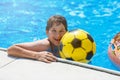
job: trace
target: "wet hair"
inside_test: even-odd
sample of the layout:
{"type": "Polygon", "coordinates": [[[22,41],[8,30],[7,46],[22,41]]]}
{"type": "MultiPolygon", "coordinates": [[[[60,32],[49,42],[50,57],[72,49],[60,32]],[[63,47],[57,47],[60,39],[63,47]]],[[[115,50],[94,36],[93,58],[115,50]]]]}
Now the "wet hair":
{"type": "Polygon", "coordinates": [[[114,41],[120,41],[120,32],[116,34],[114,38],[114,41]]]}
{"type": "Polygon", "coordinates": [[[47,22],[46,30],[49,30],[53,25],[55,22],[58,26],[59,25],[62,23],[64,25],[66,32],[67,30],[67,22],[65,18],[66,17],[64,17],[60,15],[55,15],[51,17],[50,17],[47,22]]]}

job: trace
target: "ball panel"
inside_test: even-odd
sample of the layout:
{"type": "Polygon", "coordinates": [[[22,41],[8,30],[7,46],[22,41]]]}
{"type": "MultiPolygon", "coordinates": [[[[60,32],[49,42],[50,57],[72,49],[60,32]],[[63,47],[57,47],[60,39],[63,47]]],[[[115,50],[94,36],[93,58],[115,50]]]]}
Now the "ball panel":
{"type": "Polygon", "coordinates": [[[86,33],[81,30],[77,30],[79,31],[76,31],[75,37],[79,39],[80,40],[86,39],[87,37],[86,33]]]}
{"type": "Polygon", "coordinates": [[[63,52],[62,54],[61,50],[59,53],[61,57],[61,58],[65,59],[66,58],[64,54],[63,52]]]}
{"type": "Polygon", "coordinates": [[[93,38],[88,34],[87,33],[87,38],[92,42],[94,42],[93,38]]]}
{"type": "Polygon", "coordinates": [[[68,44],[64,46],[62,50],[62,53],[64,53],[64,56],[70,58],[72,53],[73,53],[73,49],[74,49],[71,44],[68,44]]]}
{"type": "Polygon", "coordinates": [[[74,38],[71,43],[74,49],[75,48],[81,47],[81,40],[80,40],[76,38],[74,38]]]}
{"type": "Polygon", "coordinates": [[[72,59],[76,61],[80,61],[86,58],[86,54],[85,50],[84,50],[81,48],[77,48],[75,49],[74,50],[74,51],[71,56],[72,56],[72,59]]]}
{"type": "Polygon", "coordinates": [[[96,46],[95,42],[93,42],[93,46],[92,50],[95,55],[96,50],[96,46]]]}
{"type": "Polygon", "coordinates": [[[61,40],[62,41],[62,45],[63,44],[71,43],[74,38],[74,34],[67,32],[66,33],[61,40]]]}
{"type": "Polygon", "coordinates": [[[88,60],[84,59],[76,62],[79,62],[84,63],[88,63],[90,61],[88,60]]]}
{"type": "Polygon", "coordinates": [[[59,51],[63,51],[62,50],[64,46],[62,43],[63,42],[60,42],[59,49],[59,51]]]}
{"type": "Polygon", "coordinates": [[[90,60],[93,56],[93,51],[91,51],[87,53],[86,60],[90,60]]]}
{"type": "Polygon", "coordinates": [[[87,52],[91,51],[93,46],[92,45],[91,41],[88,39],[84,39],[86,40],[82,40],[82,48],[84,48],[86,52],[87,52]]]}

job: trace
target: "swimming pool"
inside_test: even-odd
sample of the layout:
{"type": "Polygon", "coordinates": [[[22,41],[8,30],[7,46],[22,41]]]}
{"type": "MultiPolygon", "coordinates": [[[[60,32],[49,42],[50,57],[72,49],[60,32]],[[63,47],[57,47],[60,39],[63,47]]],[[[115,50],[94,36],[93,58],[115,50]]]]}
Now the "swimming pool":
{"type": "Polygon", "coordinates": [[[111,62],[108,57],[107,49],[110,41],[116,33],[118,33],[120,30],[119,25],[120,27],[120,4],[119,0],[108,0],[110,1],[102,0],[97,1],[93,0],[85,0],[87,1],[81,0],[82,1],[75,0],[77,1],[71,0],[36,0],[32,1],[26,0],[19,0],[21,1],[15,0],[1,0],[0,3],[0,15],[1,13],[0,20],[0,47],[7,48],[13,44],[17,43],[34,41],[40,39],[45,38],[46,36],[45,32],[46,22],[49,17],[53,15],[58,14],[62,15],[67,18],[68,24],[68,30],[70,30],[78,28],[83,29],[89,32],[94,39],[96,43],[97,49],[96,54],[93,58],[90,64],[93,65],[102,67],[115,70],[118,70],[111,62]]]}

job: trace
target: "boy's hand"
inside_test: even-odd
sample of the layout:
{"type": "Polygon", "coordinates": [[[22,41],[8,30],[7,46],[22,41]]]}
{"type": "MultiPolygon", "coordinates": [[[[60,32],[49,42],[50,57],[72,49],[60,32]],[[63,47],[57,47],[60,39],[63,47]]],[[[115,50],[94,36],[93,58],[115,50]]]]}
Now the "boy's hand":
{"type": "Polygon", "coordinates": [[[42,61],[48,63],[52,62],[56,62],[57,58],[51,53],[46,51],[41,51],[43,52],[38,52],[35,57],[36,57],[37,60],[42,61]]]}

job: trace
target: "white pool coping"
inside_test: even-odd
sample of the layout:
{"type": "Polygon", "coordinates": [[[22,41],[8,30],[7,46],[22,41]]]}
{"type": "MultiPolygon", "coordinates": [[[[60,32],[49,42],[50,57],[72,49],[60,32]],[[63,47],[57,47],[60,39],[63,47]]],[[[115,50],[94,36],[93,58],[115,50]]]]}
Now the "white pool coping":
{"type": "Polygon", "coordinates": [[[59,60],[58,62],[46,63],[38,61],[27,59],[17,58],[8,56],[6,52],[6,50],[2,49],[0,51],[0,80],[43,80],[41,79],[46,80],[120,80],[120,72],[118,71],[111,70],[99,67],[93,66],[88,64],[80,63],[72,61],[61,59],[57,59],[59,60]]]}

